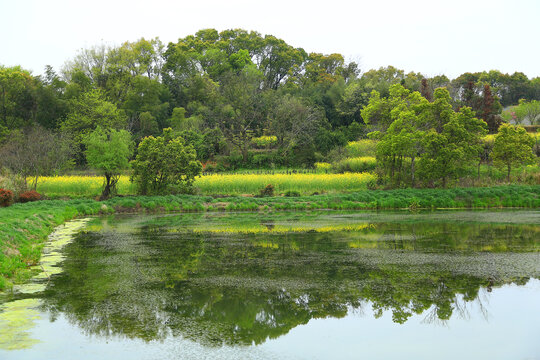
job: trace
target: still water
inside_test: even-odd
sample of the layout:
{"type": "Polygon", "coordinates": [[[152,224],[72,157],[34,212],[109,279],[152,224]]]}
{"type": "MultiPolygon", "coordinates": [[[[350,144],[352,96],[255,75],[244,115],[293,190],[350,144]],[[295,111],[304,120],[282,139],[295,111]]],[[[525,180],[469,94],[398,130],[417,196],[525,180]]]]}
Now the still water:
{"type": "Polygon", "coordinates": [[[464,211],[419,213],[327,212],[262,214],[236,213],[113,216],[79,220],[59,229],[46,248],[41,271],[32,282],[0,296],[0,359],[411,359],[540,359],[540,211],[464,211]]]}

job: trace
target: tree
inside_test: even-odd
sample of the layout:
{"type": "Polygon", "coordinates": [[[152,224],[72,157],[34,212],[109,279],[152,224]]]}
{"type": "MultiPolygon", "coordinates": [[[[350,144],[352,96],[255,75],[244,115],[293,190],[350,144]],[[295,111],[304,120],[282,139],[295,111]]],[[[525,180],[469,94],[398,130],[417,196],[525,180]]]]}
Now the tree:
{"type": "Polygon", "coordinates": [[[488,128],[490,133],[495,133],[499,127],[503,119],[499,115],[502,108],[497,98],[493,96],[490,86],[486,83],[484,86],[483,96],[481,102],[481,108],[479,114],[482,119],[488,124],[488,128]]]}
{"type": "Polygon", "coordinates": [[[416,161],[419,156],[418,173],[424,182],[430,184],[440,180],[445,187],[449,178],[458,176],[472,160],[476,158],[481,149],[480,137],[485,134],[485,122],[476,118],[470,107],[464,107],[457,113],[453,111],[449,92],[444,88],[435,89],[432,103],[416,91],[411,91],[396,83],[389,88],[390,95],[383,99],[375,90],[368,104],[361,112],[365,121],[378,123],[383,131],[377,134],[380,140],[377,146],[377,153],[379,168],[393,186],[416,185],[416,161]]]}
{"type": "Polygon", "coordinates": [[[521,99],[518,105],[511,107],[503,112],[503,118],[507,121],[512,121],[516,124],[521,124],[527,121],[532,125],[536,124],[540,125],[540,101],[535,100],[529,101],[521,99]]]}
{"type": "Polygon", "coordinates": [[[425,78],[424,77],[421,81],[421,85],[420,92],[427,100],[431,102],[433,99],[433,93],[428,83],[428,80],[425,78]]]}
{"type": "Polygon", "coordinates": [[[512,166],[516,165],[517,166],[533,162],[535,157],[532,151],[535,141],[526,131],[523,127],[510,125],[511,124],[503,124],[500,128],[495,138],[492,156],[496,166],[507,168],[507,180],[510,181],[510,174],[512,166]]]}
{"type": "Polygon", "coordinates": [[[73,144],[70,138],[65,134],[59,133],[55,133],[40,126],[35,126],[19,132],[13,132],[9,140],[4,144],[0,150],[0,167],[5,166],[15,174],[22,178],[25,187],[27,187],[27,181],[31,178],[31,188],[35,190],[40,176],[50,175],[63,168],[70,165],[71,159],[73,152],[73,144]]]}
{"type": "Polygon", "coordinates": [[[269,129],[271,133],[277,137],[277,144],[283,155],[286,155],[290,149],[296,146],[301,146],[312,143],[316,134],[324,119],[324,116],[321,111],[307,104],[300,99],[287,95],[278,99],[269,113],[269,129]]]}
{"type": "Polygon", "coordinates": [[[69,106],[70,110],[66,118],[62,123],[60,128],[62,132],[66,133],[71,135],[79,148],[77,155],[77,161],[83,164],[84,141],[85,137],[99,126],[104,129],[125,129],[127,126],[126,118],[123,112],[119,110],[115,104],[103,99],[103,94],[98,90],[92,90],[92,91],[84,93],[79,97],[71,100],[69,106]]]}
{"type": "Polygon", "coordinates": [[[137,155],[134,161],[132,161],[133,171],[132,180],[137,184],[139,193],[144,195],[149,194],[162,194],[168,191],[177,191],[186,192],[190,191],[195,178],[201,174],[202,166],[200,162],[196,160],[197,155],[192,145],[186,145],[184,139],[180,137],[173,137],[173,132],[171,128],[166,128],[163,132],[163,136],[157,137],[152,136],[144,138],[138,146],[137,155]]]}
{"type": "MultiPolygon", "coordinates": [[[[442,186],[446,187],[449,178],[455,178],[464,173],[465,169],[476,159],[482,150],[481,137],[486,134],[486,126],[485,122],[474,117],[474,112],[468,107],[462,107],[458,113],[451,111],[448,121],[443,124],[441,132],[429,131],[423,140],[423,144],[424,152],[420,161],[419,167],[425,181],[433,183],[438,181],[442,181],[442,186]]],[[[437,94],[442,91],[449,97],[447,90],[437,89],[435,93],[436,99],[439,95],[437,94]]]]}
{"type": "Polygon", "coordinates": [[[247,66],[237,72],[229,72],[223,81],[222,86],[223,105],[220,110],[220,127],[223,133],[229,142],[240,150],[243,158],[243,162],[246,163],[248,158],[248,152],[254,132],[259,130],[265,117],[260,87],[262,75],[257,69],[252,66],[247,66]]]}
{"type": "Polygon", "coordinates": [[[6,134],[12,130],[30,126],[35,115],[36,111],[36,98],[35,93],[36,85],[36,81],[29,72],[19,67],[5,67],[0,65],[0,141],[2,141],[2,133],[6,134]]]}
{"type": "Polygon", "coordinates": [[[121,170],[126,169],[129,165],[129,160],[133,151],[133,146],[130,133],[125,130],[104,129],[98,126],[95,130],[87,135],[84,140],[86,147],[85,155],[89,166],[101,172],[105,178],[104,187],[99,200],[103,200],[108,198],[116,193],[116,188],[120,175],[121,170]]]}

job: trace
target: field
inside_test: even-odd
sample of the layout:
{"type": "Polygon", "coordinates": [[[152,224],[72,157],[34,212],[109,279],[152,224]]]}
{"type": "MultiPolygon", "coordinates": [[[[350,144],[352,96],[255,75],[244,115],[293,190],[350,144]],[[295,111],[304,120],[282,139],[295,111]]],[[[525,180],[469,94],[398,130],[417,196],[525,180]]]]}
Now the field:
{"type": "MultiPolygon", "coordinates": [[[[200,194],[207,195],[225,195],[258,194],[260,190],[269,184],[273,185],[277,194],[281,194],[289,191],[307,195],[315,193],[351,192],[367,189],[368,185],[376,181],[375,175],[367,173],[323,174],[286,174],[280,173],[278,174],[219,174],[207,175],[197,178],[194,184],[200,194]]],[[[104,178],[91,176],[61,176],[57,177],[41,177],[36,190],[44,195],[52,198],[65,197],[97,197],[100,193],[104,178]]],[[[129,176],[121,176],[118,186],[118,194],[123,195],[132,195],[136,194],[136,188],[129,180],[129,176]]]]}

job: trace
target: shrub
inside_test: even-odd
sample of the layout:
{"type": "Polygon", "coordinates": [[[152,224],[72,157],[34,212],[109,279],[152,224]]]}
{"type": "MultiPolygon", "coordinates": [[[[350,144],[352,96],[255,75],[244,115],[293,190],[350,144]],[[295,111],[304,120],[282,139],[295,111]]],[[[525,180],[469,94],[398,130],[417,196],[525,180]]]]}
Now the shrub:
{"type": "Polygon", "coordinates": [[[302,195],[297,191],[291,190],[290,190],[288,192],[287,190],[284,194],[285,197],[298,197],[302,195]]]}
{"type": "Polygon", "coordinates": [[[334,165],[334,171],[339,173],[348,172],[360,172],[371,171],[375,169],[376,165],[376,158],[367,156],[365,157],[361,157],[347,158],[340,161],[334,165]]]}
{"type": "Polygon", "coordinates": [[[20,194],[19,197],[18,201],[22,203],[37,201],[41,200],[41,194],[33,190],[32,190],[20,194]]]}
{"type": "Polygon", "coordinates": [[[274,196],[274,187],[272,184],[268,184],[267,186],[262,189],[261,188],[260,195],[261,197],[272,196],[274,196]]]}
{"type": "Polygon", "coordinates": [[[10,206],[13,202],[13,192],[9,190],[3,189],[0,188],[0,207],[5,207],[10,206]]]}

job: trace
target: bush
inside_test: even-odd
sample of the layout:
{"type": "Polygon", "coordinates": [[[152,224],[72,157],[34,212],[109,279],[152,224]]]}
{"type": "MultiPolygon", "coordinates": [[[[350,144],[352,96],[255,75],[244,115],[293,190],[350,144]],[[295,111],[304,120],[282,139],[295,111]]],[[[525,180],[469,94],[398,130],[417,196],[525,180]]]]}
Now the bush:
{"type": "Polygon", "coordinates": [[[13,192],[9,190],[3,189],[0,188],[0,207],[5,207],[10,206],[13,202],[13,192]]]}
{"type": "Polygon", "coordinates": [[[275,190],[273,185],[272,184],[268,184],[266,187],[260,190],[260,196],[263,197],[269,197],[274,196],[274,190],[275,190]]]}
{"type": "Polygon", "coordinates": [[[300,192],[292,190],[289,190],[284,193],[285,198],[286,197],[299,197],[301,196],[300,192]]]}
{"type": "Polygon", "coordinates": [[[33,190],[32,190],[20,194],[18,200],[19,202],[23,203],[37,201],[41,200],[41,194],[33,190]]]}
{"type": "Polygon", "coordinates": [[[333,166],[335,172],[341,173],[346,172],[360,172],[371,171],[375,169],[376,165],[376,158],[367,156],[365,157],[361,157],[347,158],[340,161],[333,166]]]}

